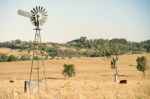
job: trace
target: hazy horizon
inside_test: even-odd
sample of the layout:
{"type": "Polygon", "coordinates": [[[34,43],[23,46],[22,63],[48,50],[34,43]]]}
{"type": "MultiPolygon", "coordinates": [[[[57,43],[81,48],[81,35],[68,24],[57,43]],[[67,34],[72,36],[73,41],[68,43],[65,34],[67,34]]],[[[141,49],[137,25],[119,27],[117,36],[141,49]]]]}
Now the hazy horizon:
{"type": "Polygon", "coordinates": [[[20,9],[28,11],[37,6],[43,6],[48,12],[48,19],[46,23],[40,28],[44,29],[41,31],[42,41],[45,42],[51,42],[64,43],[72,40],[77,39],[83,36],[87,37],[89,39],[97,39],[101,38],[106,39],[120,38],[124,38],[129,41],[134,41],[138,42],[148,40],[150,39],[150,5],[150,1],[148,0],[92,0],[77,0],[73,1],[67,0],[32,0],[34,1],[28,0],[23,1],[19,0],[0,0],[0,9],[1,13],[0,17],[1,21],[0,28],[1,29],[0,34],[0,42],[14,40],[19,39],[25,41],[31,41],[34,39],[34,35],[35,31],[32,30],[36,27],[31,24],[30,19],[17,15],[17,10],[20,9]]]}

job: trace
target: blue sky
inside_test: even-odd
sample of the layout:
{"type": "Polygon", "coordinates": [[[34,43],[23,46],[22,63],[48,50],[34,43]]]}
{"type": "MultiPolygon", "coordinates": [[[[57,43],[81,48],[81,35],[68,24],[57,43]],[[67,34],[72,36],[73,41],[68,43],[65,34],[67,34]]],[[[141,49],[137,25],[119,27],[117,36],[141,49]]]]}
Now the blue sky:
{"type": "Polygon", "coordinates": [[[17,9],[21,9],[29,11],[34,7],[39,5],[45,7],[48,12],[48,19],[46,23],[40,28],[44,29],[41,32],[43,42],[66,42],[80,37],[85,36],[90,39],[101,38],[107,39],[118,38],[125,38],[130,41],[141,41],[150,39],[150,0],[0,0],[0,13],[1,11],[0,17],[1,21],[0,26],[0,41],[8,41],[18,39],[25,40],[30,41],[28,40],[33,40],[35,31],[32,29],[36,28],[33,26],[28,18],[17,15],[17,9]]]}

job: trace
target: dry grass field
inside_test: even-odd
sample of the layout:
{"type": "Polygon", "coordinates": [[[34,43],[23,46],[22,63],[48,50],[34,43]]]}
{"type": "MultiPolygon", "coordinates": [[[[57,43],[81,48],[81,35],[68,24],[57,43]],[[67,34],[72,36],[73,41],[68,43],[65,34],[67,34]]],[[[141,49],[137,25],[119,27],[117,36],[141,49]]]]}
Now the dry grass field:
{"type": "Polygon", "coordinates": [[[0,53],[4,53],[8,55],[14,55],[18,57],[19,57],[24,54],[28,54],[28,52],[24,50],[13,49],[7,48],[0,48],[0,53]]]}
{"type": "MultiPolygon", "coordinates": [[[[39,94],[32,94],[24,93],[24,81],[29,79],[29,75],[31,62],[29,61],[9,62],[1,62],[0,65],[0,99],[150,99],[150,69],[147,70],[145,79],[143,78],[142,73],[136,69],[136,58],[143,55],[147,57],[149,63],[147,64],[150,64],[150,54],[135,54],[131,55],[125,55],[119,56],[119,60],[117,66],[118,64],[119,78],[121,80],[127,80],[127,84],[118,84],[114,82],[113,72],[111,69],[110,65],[110,61],[106,58],[86,58],[58,59],[54,59],[45,61],[46,74],[47,78],[48,91],[45,90],[45,87],[44,80],[41,80],[40,85],[40,90],[39,94]],[[76,67],[76,76],[68,79],[64,79],[64,78],[61,73],[61,72],[63,68],[63,64],[74,64],[76,67]],[[11,80],[15,81],[11,83],[10,80],[11,80]]],[[[41,71],[40,78],[42,79],[43,77],[42,68],[39,70],[41,71]]]]}

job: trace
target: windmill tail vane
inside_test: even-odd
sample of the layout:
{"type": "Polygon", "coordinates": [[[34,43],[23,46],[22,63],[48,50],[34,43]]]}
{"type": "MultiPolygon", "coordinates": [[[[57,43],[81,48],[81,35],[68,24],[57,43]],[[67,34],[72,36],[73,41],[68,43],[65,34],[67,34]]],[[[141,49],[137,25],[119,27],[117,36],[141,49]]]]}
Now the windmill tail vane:
{"type": "Polygon", "coordinates": [[[31,18],[32,14],[31,12],[30,14],[30,12],[19,9],[18,11],[18,15],[20,15],[26,17],[31,18]]]}

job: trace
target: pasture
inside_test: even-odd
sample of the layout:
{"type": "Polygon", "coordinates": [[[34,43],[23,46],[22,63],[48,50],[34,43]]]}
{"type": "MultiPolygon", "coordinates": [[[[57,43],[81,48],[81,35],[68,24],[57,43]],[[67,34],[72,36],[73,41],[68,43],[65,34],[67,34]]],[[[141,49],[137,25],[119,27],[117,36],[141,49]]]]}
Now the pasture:
{"type": "Polygon", "coordinates": [[[148,64],[150,64],[150,54],[131,54],[129,55],[123,55],[119,56],[119,60],[117,64],[118,65],[119,77],[120,80],[127,80],[127,84],[118,84],[114,82],[114,73],[110,65],[110,60],[104,57],[92,58],[77,58],[67,59],[69,58],[61,59],[56,59],[46,60],[45,63],[46,74],[47,80],[47,85],[48,89],[46,92],[45,87],[45,85],[43,77],[42,68],[40,70],[40,90],[39,94],[32,94],[24,93],[24,82],[25,80],[29,80],[31,64],[31,61],[6,62],[1,62],[0,65],[0,99],[150,99],[150,70],[149,68],[146,72],[146,76],[144,79],[142,73],[136,69],[136,60],[138,56],[146,56],[148,60],[148,64]],[[63,68],[63,64],[74,64],[76,69],[76,76],[68,79],[65,79],[61,73],[63,68]]]}

